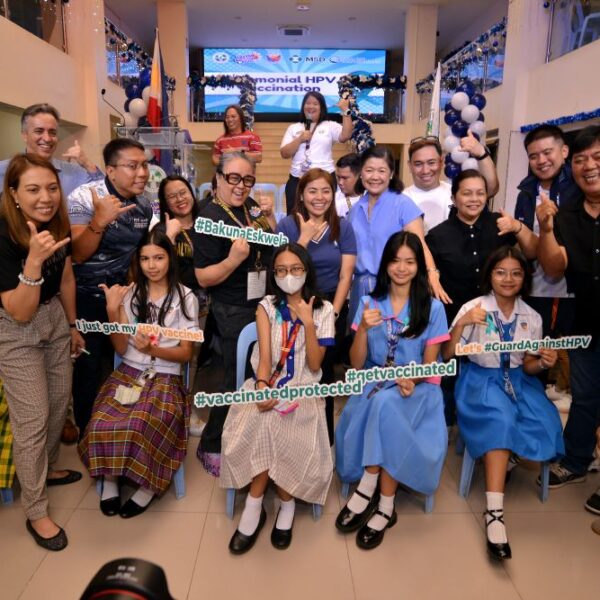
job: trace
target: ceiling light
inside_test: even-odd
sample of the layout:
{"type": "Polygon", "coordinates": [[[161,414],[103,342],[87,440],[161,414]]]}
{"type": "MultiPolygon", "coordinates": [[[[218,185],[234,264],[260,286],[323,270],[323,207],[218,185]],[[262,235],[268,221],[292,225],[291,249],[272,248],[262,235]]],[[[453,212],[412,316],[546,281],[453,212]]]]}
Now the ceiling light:
{"type": "Polygon", "coordinates": [[[301,11],[303,12],[308,11],[310,10],[310,6],[307,4],[297,4],[296,9],[297,7],[297,11],[301,11]]]}

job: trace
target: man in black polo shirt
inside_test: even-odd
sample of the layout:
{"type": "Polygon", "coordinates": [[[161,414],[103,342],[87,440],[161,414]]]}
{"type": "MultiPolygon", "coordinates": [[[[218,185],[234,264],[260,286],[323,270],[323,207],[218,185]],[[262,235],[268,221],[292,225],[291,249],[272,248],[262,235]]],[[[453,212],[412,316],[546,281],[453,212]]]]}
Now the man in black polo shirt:
{"type": "MultiPolygon", "coordinates": [[[[106,166],[106,176],[104,180],[83,185],[72,192],[68,199],[68,209],[71,226],[74,268],[77,290],[77,317],[89,321],[107,322],[105,294],[97,286],[102,283],[110,286],[127,284],[127,273],[134,253],[139,243],[148,230],[152,214],[151,205],[142,197],[149,175],[148,164],[142,144],[130,139],[120,138],[108,143],[102,152],[106,166]]],[[[95,397],[102,380],[103,356],[113,355],[109,337],[100,333],[86,333],[86,346],[90,354],[80,356],[75,364],[73,390],[75,420],[81,437],[90,418],[95,397]]]]}
{"type": "MultiPolygon", "coordinates": [[[[595,433],[600,417],[600,300],[600,125],[581,130],[571,146],[573,176],[584,195],[583,201],[559,207],[545,197],[535,211],[540,225],[540,239],[538,249],[538,259],[544,270],[551,278],[566,275],[569,290],[575,293],[576,309],[572,334],[592,336],[591,345],[586,349],[570,350],[572,404],[564,433],[566,455],[560,462],[551,466],[550,487],[560,487],[566,484],[584,481],[588,466],[592,460],[596,440],[595,433]]],[[[600,489],[586,501],[586,508],[600,514],[600,489]]]]}

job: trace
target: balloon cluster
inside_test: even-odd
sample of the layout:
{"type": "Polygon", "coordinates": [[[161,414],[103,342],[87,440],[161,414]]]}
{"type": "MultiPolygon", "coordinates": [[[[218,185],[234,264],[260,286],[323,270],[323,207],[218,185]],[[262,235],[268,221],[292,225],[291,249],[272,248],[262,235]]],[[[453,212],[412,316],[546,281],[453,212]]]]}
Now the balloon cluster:
{"type": "Polygon", "coordinates": [[[482,110],[486,105],[486,100],[483,94],[477,92],[473,84],[469,81],[463,81],[444,108],[445,112],[444,122],[450,127],[443,142],[443,146],[447,153],[445,160],[445,175],[450,179],[455,178],[462,170],[473,169],[478,170],[478,161],[474,158],[470,157],[469,153],[461,149],[460,140],[470,131],[478,141],[484,140],[486,132],[482,110]]]}
{"type": "Polygon", "coordinates": [[[124,105],[125,112],[124,117],[124,121],[125,127],[134,128],[140,126],[146,126],[146,117],[150,92],[150,79],[151,75],[150,70],[146,68],[140,71],[139,80],[128,85],[125,89],[127,99],[124,105]]]}

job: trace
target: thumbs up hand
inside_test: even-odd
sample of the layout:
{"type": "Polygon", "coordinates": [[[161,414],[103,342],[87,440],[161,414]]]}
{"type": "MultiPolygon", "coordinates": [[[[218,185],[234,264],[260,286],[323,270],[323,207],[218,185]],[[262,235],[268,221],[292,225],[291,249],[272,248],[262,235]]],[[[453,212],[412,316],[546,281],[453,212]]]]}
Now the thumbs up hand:
{"type": "Polygon", "coordinates": [[[553,232],[554,218],[558,211],[558,206],[548,198],[547,193],[541,192],[541,202],[536,208],[536,216],[537,216],[541,232],[549,233],[553,232]]]}
{"type": "Polygon", "coordinates": [[[379,309],[371,309],[369,306],[369,301],[367,301],[364,308],[360,326],[366,331],[370,329],[383,323],[381,312],[379,309]]]}
{"type": "Polygon", "coordinates": [[[522,226],[521,222],[514,218],[510,215],[501,207],[499,211],[501,216],[496,222],[498,230],[498,235],[501,236],[511,233],[516,233],[520,230],[522,226]]]}

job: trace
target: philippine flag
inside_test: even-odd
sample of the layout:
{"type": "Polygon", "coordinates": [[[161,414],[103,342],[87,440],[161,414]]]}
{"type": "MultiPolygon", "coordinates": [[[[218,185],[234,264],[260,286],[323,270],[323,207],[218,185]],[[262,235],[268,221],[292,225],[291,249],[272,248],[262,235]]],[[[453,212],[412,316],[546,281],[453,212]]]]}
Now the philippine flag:
{"type": "Polygon", "coordinates": [[[151,72],[150,91],[147,113],[147,118],[152,127],[169,127],[168,102],[168,98],[166,88],[166,80],[161,52],[160,48],[158,30],[157,29],[156,34],[153,59],[151,72]]]}

